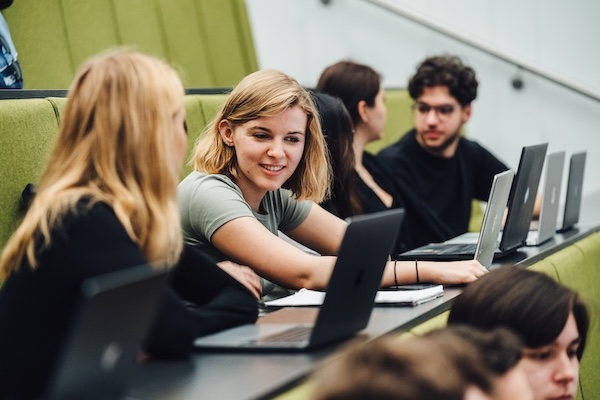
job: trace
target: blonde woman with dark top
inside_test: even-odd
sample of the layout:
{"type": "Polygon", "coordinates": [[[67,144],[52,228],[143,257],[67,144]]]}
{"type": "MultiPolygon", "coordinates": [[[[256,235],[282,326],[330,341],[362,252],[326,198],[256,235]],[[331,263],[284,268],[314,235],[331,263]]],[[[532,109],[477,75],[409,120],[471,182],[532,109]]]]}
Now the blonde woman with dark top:
{"type": "Polygon", "coordinates": [[[81,67],[69,91],[57,140],[32,202],[21,224],[8,242],[0,260],[0,273],[5,280],[0,292],[0,398],[21,399],[39,398],[44,392],[69,326],[70,317],[76,308],[82,282],[87,278],[148,263],[157,269],[171,268],[170,279],[180,295],[168,288],[153,327],[142,344],[144,355],[152,357],[183,357],[191,350],[194,337],[256,320],[257,314],[258,279],[251,270],[225,262],[221,267],[237,271],[235,280],[197,250],[184,245],[179,220],[176,187],[186,148],[186,130],[183,87],[175,71],[162,61],[136,52],[114,51],[92,58],[81,67]]]}

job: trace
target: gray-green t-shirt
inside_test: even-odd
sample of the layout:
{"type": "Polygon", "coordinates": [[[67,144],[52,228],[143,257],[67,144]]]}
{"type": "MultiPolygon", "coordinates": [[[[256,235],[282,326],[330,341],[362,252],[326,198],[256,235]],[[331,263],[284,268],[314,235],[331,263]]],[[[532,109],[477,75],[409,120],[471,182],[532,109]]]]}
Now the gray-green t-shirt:
{"type": "Polygon", "coordinates": [[[229,259],[210,243],[210,239],[216,230],[226,223],[236,218],[249,216],[255,218],[271,232],[277,236],[279,230],[284,233],[297,227],[307,218],[313,202],[296,200],[288,189],[280,189],[267,193],[262,201],[262,207],[264,214],[255,213],[244,199],[241,190],[229,177],[219,174],[209,174],[193,171],[178,185],[178,197],[185,242],[198,248],[218,262],[229,259]]]}

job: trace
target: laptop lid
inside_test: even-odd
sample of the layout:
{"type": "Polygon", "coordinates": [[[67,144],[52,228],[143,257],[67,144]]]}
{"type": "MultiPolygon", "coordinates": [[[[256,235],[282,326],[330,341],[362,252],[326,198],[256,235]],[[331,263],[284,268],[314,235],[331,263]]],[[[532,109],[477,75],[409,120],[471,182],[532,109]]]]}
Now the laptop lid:
{"type": "Polygon", "coordinates": [[[348,218],[349,223],[340,247],[337,260],[328,284],[325,297],[314,324],[295,324],[293,320],[288,324],[267,323],[251,325],[245,325],[215,334],[198,338],[195,342],[196,348],[202,349],[266,351],[279,350],[297,351],[312,348],[350,337],[367,326],[374,304],[375,295],[380,287],[384,269],[400,228],[404,213],[404,209],[395,209],[348,218]],[[301,328],[308,333],[306,339],[294,340],[287,337],[281,341],[283,332],[288,332],[297,328],[301,328]]]}
{"type": "Polygon", "coordinates": [[[136,360],[143,340],[165,291],[166,279],[166,272],[157,272],[147,264],[109,273],[87,279],[82,284],[79,305],[73,316],[69,333],[65,341],[48,388],[46,399],[56,400],[81,399],[120,399],[124,394],[136,364],[136,360]]]}
{"type": "Polygon", "coordinates": [[[480,232],[476,236],[474,242],[460,240],[462,235],[444,242],[428,244],[401,254],[395,257],[399,260],[450,261],[475,259],[488,268],[491,265],[498,242],[498,237],[512,184],[514,176],[514,170],[507,170],[494,176],[480,232]]]}
{"type": "Polygon", "coordinates": [[[582,190],[586,158],[587,151],[576,153],[571,155],[565,202],[563,221],[562,225],[559,229],[559,232],[564,232],[575,226],[579,221],[582,198],[582,190]]]}
{"type": "Polygon", "coordinates": [[[526,244],[536,246],[541,244],[553,238],[556,230],[559,207],[565,156],[565,152],[561,151],[546,155],[546,169],[542,197],[543,195],[540,214],[536,229],[529,232],[526,244]]]}
{"type": "Polygon", "coordinates": [[[474,257],[482,265],[487,268],[491,267],[497,246],[498,238],[507,204],[512,183],[515,175],[513,170],[508,170],[495,175],[489,197],[488,203],[485,210],[481,229],[474,257]]]}
{"type": "Polygon", "coordinates": [[[528,146],[523,147],[518,168],[511,189],[508,202],[508,212],[501,239],[499,246],[499,252],[496,256],[503,256],[524,245],[526,241],[532,219],[537,194],[542,172],[547,149],[548,143],[528,146]]]}

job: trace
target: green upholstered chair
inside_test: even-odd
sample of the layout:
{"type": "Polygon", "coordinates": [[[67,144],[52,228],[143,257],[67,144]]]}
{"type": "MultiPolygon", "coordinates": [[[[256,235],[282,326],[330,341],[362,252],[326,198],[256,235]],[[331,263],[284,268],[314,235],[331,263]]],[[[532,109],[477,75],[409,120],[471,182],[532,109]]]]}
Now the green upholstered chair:
{"type": "Polygon", "coordinates": [[[578,399],[595,399],[600,391],[600,340],[600,233],[596,233],[547,258],[554,263],[561,283],[578,291],[586,303],[590,314],[590,324],[585,351],[580,366],[580,389],[578,393],[578,399]]]}
{"type": "Polygon", "coordinates": [[[543,259],[528,267],[529,270],[540,272],[545,274],[557,281],[558,281],[558,275],[553,263],[546,259],[543,259]]]}
{"type": "Polygon", "coordinates": [[[273,398],[273,400],[307,400],[312,399],[315,387],[314,381],[309,379],[289,390],[273,398]]]}
{"type": "Polygon", "coordinates": [[[406,133],[413,128],[413,116],[411,106],[413,102],[409,95],[407,90],[401,89],[387,89],[385,92],[384,101],[388,110],[388,114],[384,130],[383,139],[372,142],[367,145],[366,150],[374,154],[378,152],[382,149],[396,142],[406,133]]]}
{"type": "Polygon", "coordinates": [[[75,67],[72,62],[71,50],[64,24],[61,4],[60,0],[20,0],[15,2],[3,12],[11,31],[11,35],[15,44],[23,74],[25,88],[48,89],[67,88],[73,79],[75,67]]]}
{"type": "Polygon", "coordinates": [[[216,85],[215,70],[215,60],[209,57],[208,44],[205,33],[205,28],[201,21],[200,15],[201,11],[198,6],[196,0],[177,0],[177,7],[173,7],[173,0],[156,0],[162,17],[162,23],[165,35],[165,43],[169,59],[174,67],[178,69],[185,87],[212,87],[216,85]],[[190,45],[194,45],[194,51],[190,51],[190,45]]]}
{"type": "MultiPolygon", "coordinates": [[[[115,16],[115,11],[110,0],[85,1],[73,0],[60,0],[60,6],[65,32],[71,58],[71,62],[75,71],[89,57],[109,48],[122,44],[115,16]]],[[[27,76],[24,74],[24,81],[27,86],[27,76]]],[[[45,61],[37,59],[37,63],[45,61]]],[[[73,75],[68,83],[73,79],[73,75]]]]}
{"type": "Polygon", "coordinates": [[[0,165],[0,252],[4,247],[6,242],[20,221],[21,193],[27,183],[34,183],[38,181],[54,144],[58,130],[58,125],[54,108],[46,99],[22,99],[20,100],[0,100],[0,165]]]}
{"type": "Polygon", "coordinates": [[[188,126],[188,135],[187,154],[185,164],[183,167],[181,177],[182,179],[190,173],[193,169],[191,163],[191,158],[193,154],[193,150],[196,140],[203,134],[206,127],[214,118],[218,110],[226,100],[227,94],[203,94],[201,95],[186,95],[185,102],[188,126]]]}
{"type": "MultiPolygon", "coordinates": [[[[188,126],[188,135],[186,155],[180,178],[187,176],[192,169],[191,165],[188,163],[196,140],[202,132],[206,124],[203,105],[201,99],[204,98],[206,103],[205,107],[212,110],[213,107],[221,101],[222,97],[217,94],[218,100],[209,100],[210,95],[203,97],[196,95],[186,95],[184,99],[184,106],[186,110],[186,119],[188,126]]],[[[58,119],[60,122],[60,116],[64,109],[66,102],[66,98],[51,97],[47,99],[54,109],[58,119]]]]}
{"type": "Polygon", "coordinates": [[[186,87],[231,87],[246,75],[258,69],[254,45],[244,0],[126,0],[20,0],[4,11],[16,47],[23,72],[25,89],[63,89],[69,86],[77,69],[85,59],[102,51],[119,46],[129,46],[165,59],[180,69],[186,87]]]}
{"type": "Polygon", "coordinates": [[[226,94],[209,94],[205,95],[196,95],[201,104],[202,109],[206,120],[206,124],[209,124],[215,117],[218,111],[223,105],[227,99],[228,95],[226,94]]]}
{"type": "Polygon", "coordinates": [[[244,76],[258,69],[247,13],[244,0],[215,1],[211,0],[195,0],[196,5],[199,12],[200,22],[204,28],[205,40],[208,52],[207,56],[210,60],[214,60],[214,66],[213,70],[216,86],[227,87],[235,86],[244,76]]]}
{"type": "Polygon", "coordinates": [[[449,314],[449,310],[442,313],[410,329],[409,332],[416,335],[421,335],[430,331],[437,329],[442,328],[446,326],[449,314]]]}
{"type": "Polygon", "coordinates": [[[181,173],[181,177],[182,179],[190,173],[193,169],[190,162],[195,142],[204,130],[206,124],[206,120],[201,102],[198,96],[192,95],[186,95],[184,101],[186,112],[186,119],[188,126],[188,135],[186,155],[185,161],[181,173]]]}

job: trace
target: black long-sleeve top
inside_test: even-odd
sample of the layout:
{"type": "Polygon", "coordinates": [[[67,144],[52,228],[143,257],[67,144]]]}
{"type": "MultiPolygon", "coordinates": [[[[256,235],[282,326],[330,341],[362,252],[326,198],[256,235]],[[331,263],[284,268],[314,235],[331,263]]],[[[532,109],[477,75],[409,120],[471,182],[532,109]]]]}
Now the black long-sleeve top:
{"type": "MultiPolygon", "coordinates": [[[[90,208],[81,203],[77,212],[66,215],[60,227],[52,230],[50,247],[37,246],[38,266],[33,270],[25,258],[18,270],[10,274],[0,289],[0,399],[25,399],[38,397],[44,391],[76,305],[82,281],[90,277],[147,263],[142,251],[130,238],[110,207],[102,203],[97,203],[90,208]]],[[[154,357],[181,357],[189,354],[195,337],[241,324],[254,322],[257,317],[257,301],[248,290],[195,249],[186,247],[179,262],[168,275],[170,283],[152,329],[148,332],[143,348],[154,357]]]]}

